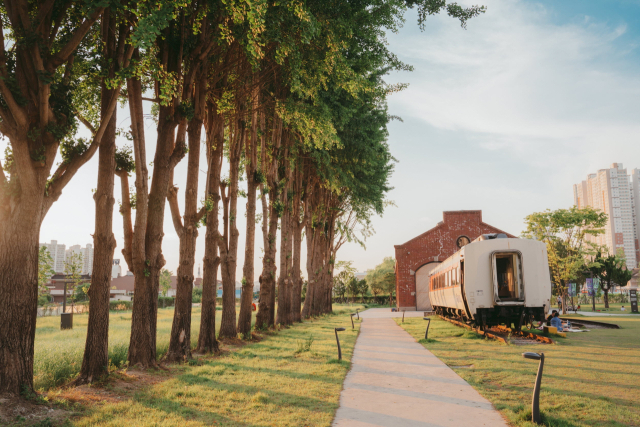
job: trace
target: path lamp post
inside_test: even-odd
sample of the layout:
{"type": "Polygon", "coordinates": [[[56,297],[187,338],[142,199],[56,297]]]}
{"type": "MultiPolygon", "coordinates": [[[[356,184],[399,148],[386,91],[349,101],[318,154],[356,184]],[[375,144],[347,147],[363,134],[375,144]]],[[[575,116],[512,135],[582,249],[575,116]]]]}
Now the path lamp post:
{"type": "Polygon", "coordinates": [[[429,339],[428,338],[428,333],[430,325],[430,321],[431,319],[427,317],[424,317],[423,320],[427,320],[428,322],[425,334],[425,340],[429,339]]]}
{"type": "Polygon", "coordinates": [[[521,355],[527,359],[538,360],[540,361],[537,374],[536,381],[533,393],[532,400],[532,421],[535,423],[539,423],[541,422],[539,410],[539,398],[542,375],[544,363],[544,353],[525,352],[521,355]]]}
{"type": "Polygon", "coordinates": [[[345,331],[345,328],[335,328],[335,334],[337,343],[338,351],[338,359],[342,361],[341,350],[339,339],[337,332],[344,331],[345,331]]]}
{"type": "Polygon", "coordinates": [[[359,317],[359,309],[356,309],[356,311],[357,319],[360,320],[359,317]]]}
{"type": "Polygon", "coordinates": [[[351,313],[350,315],[352,326],[352,331],[354,328],[354,323],[353,316],[357,315],[355,314],[357,313],[351,313]]]}

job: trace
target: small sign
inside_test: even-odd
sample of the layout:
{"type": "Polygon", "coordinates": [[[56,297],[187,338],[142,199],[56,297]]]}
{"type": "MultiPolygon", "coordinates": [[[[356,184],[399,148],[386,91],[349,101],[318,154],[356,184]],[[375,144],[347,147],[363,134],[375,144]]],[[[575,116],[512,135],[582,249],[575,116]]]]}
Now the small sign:
{"type": "Polygon", "coordinates": [[[586,284],[588,292],[588,296],[592,297],[595,296],[594,289],[593,279],[591,278],[587,278],[586,280],[586,284]]]}
{"type": "Polygon", "coordinates": [[[637,291],[636,289],[632,289],[631,288],[630,293],[631,312],[636,313],[638,313],[638,308],[637,291]]]}

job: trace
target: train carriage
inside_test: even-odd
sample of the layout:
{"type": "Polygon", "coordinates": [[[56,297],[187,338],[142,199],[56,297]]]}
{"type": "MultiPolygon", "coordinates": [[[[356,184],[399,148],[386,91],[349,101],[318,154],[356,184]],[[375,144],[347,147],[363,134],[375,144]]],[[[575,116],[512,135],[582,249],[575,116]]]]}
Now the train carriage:
{"type": "Polygon", "coordinates": [[[431,272],[429,279],[430,299],[435,310],[439,314],[462,319],[479,327],[486,327],[501,324],[512,325],[519,330],[524,321],[531,319],[543,320],[550,306],[551,286],[546,247],[544,243],[527,239],[509,238],[504,234],[485,234],[462,248],[444,261],[431,272]]]}

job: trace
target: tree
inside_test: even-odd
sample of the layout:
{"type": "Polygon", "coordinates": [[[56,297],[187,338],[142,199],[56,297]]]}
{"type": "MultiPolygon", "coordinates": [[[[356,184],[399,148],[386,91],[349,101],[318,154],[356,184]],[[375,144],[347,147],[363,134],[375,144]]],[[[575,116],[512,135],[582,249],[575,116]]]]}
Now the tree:
{"type": "MultiPolygon", "coordinates": [[[[111,112],[111,100],[120,98],[120,90],[124,82],[122,73],[130,67],[130,60],[133,53],[133,43],[131,39],[131,25],[132,11],[126,11],[116,4],[103,10],[99,29],[92,32],[83,44],[87,45],[87,50],[93,54],[85,60],[89,71],[84,87],[86,90],[79,91],[79,118],[92,133],[101,128],[103,121],[107,123],[98,151],[99,158],[97,186],[94,194],[95,210],[94,254],[90,292],[84,297],[89,299],[89,309],[87,335],[81,371],[75,383],[80,384],[91,382],[108,373],[109,357],[108,353],[109,309],[111,274],[116,240],[113,232],[114,186],[115,177],[114,172],[119,166],[116,153],[117,115],[116,111],[111,112]]],[[[132,165],[126,168],[126,174],[133,169],[132,165]]]]}
{"type": "MultiPolygon", "coordinates": [[[[549,210],[532,214],[524,218],[527,228],[523,233],[523,237],[539,240],[546,244],[550,271],[557,293],[562,296],[565,302],[569,283],[577,279],[581,271],[589,267],[588,257],[595,254],[596,246],[590,242],[591,238],[604,233],[604,227],[607,221],[607,215],[590,207],[579,208],[575,207],[568,209],[549,210]]],[[[566,304],[563,304],[563,313],[566,313],[566,304]]]]}
{"type": "Polygon", "coordinates": [[[608,292],[615,286],[626,286],[632,275],[631,271],[626,269],[625,258],[621,254],[602,256],[602,252],[598,252],[590,268],[591,272],[600,279],[600,286],[604,294],[604,302],[605,308],[609,308],[608,292]]]}
{"type": "Polygon", "coordinates": [[[344,303],[344,297],[347,292],[351,293],[351,288],[349,287],[353,279],[355,279],[355,275],[356,269],[352,265],[352,261],[338,261],[335,266],[336,271],[340,271],[334,277],[333,281],[334,283],[333,288],[333,292],[337,297],[341,297],[344,303]]]}
{"type": "MultiPolygon", "coordinates": [[[[9,141],[10,148],[0,166],[0,290],[0,325],[20,325],[20,328],[0,328],[0,392],[19,393],[25,388],[32,390],[38,271],[38,243],[41,224],[50,208],[76,173],[95,153],[106,128],[106,122],[98,129],[90,141],[74,138],[77,125],[73,93],[85,73],[74,61],[78,47],[108,4],[102,1],[32,2],[25,0],[6,0],[1,11],[0,46],[0,134],[9,141]],[[62,160],[53,172],[57,156],[62,160]]],[[[111,99],[110,112],[115,111],[116,99],[111,99]]]]}
{"type": "Polygon", "coordinates": [[[171,288],[171,277],[173,274],[173,272],[163,268],[160,273],[159,282],[163,297],[167,297],[168,292],[171,288]]]}
{"type": "Polygon", "coordinates": [[[384,290],[381,281],[376,278],[370,275],[371,270],[370,269],[365,277],[365,280],[374,297],[378,298],[376,297],[384,292],[384,290]]]}
{"type": "Polygon", "coordinates": [[[347,287],[346,286],[339,277],[334,277],[333,292],[333,294],[337,299],[338,297],[343,304],[345,301],[345,295],[347,291],[347,287]]]}
{"type": "Polygon", "coordinates": [[[358,291],[361,296],[361,302],[365,303],[364,302],[364,298],[369,290],[368,284],[367,284],[366,280],[362,279],[358,281],[358,291]]]}
{"type": "Polygon", "coordinates": [[[73,284],[73,297],[72,301],[75,302],[77,296],[86,295],[86,291],[78,288],[86,287],[88,291],[89,287],[88,285],[82,283],[83,258],[81,253],[72,253],[66,257],[64,264],[67,277],[73,284]]]}
{"type": "Polygon", "coordinates": [[[53,260],[47,248],[43,246],[39,249],[38,264],[38,289],[39,295],[43,295],[49,292],[46,284],[50,282],[51,277],[56,273],[53,267],[53,260]]]}

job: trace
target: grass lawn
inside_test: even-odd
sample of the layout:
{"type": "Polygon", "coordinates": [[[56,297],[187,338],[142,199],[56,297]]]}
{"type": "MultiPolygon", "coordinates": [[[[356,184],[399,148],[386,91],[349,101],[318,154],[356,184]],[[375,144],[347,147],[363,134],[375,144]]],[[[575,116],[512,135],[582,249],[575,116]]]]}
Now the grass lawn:
{"type": "MultiPolygon", "coordinates": [[[[34,387],[38,390],[46,390],[55,386],[61,385],[77,375],[81,366],[87,332],[88,314],[74,314],[74,328],[70,330],[60,330],[60,316],[38,318],[35,339],[34,378],[34,387]]],[[[131,311],[114,312],[110,312],[109,338],[109,350],[111,363],[116,367],[121,367],[126,361],[130,335],[131,311]]],[[[159,358],[165,354],[168,348],[173,316],[174,308],[160,308],[158,312],[157,333],[157,346],[159,358]]],[[[195,346],[198,339],[200,324],[200,308],[193,307],[191,343],[195,346]]],[[[221,311],[217,311],[216,326],[219,330],[220,325],[221,311]]]]}
{"type": "Polygon", "coordinates": [[[628,317],[583,317],[587,319],[617,323],[622,329],[616,330],[594,330],[590,332],[569,334],[566,339],[558,338],[555,345],[537,345],[515,346],[484,339],[472,332],[436,318],[432,320],[428,342],[423,341],[426,322],[420,318],[408,318],[403,325],[399,318],[395,321],[449,366],[473,365],[471,368],[455,368],[456,372],[473,386],[499,410],[512,426],[535,426],[531,421],[530,403],[538,362],[525,359],[520,354],[526,351],[544,352],[546,358],[542,383],[540,406],[547,425],[555,427],[600,426],[607,427],[640,426],[640,322],[640,318],[628,317]]]}
{"type": "MultiPolygon", "coordinates": [[[[361,306],[346,307],[334,304],[334,315],[324,316],[275,332],[268,332],[258,341],[225,345],[222,355],[201,357],[186,364],[171,366],[169,371],[120,371],[104,384],[80,389],[52,389],[46,394],[50,400],[66,407],[76,414],[67,421],[66,425],[89,426],[193,426],[216,425],[241,426],[329,426],[337,409],[340,391],[348,369],[359,326],[352,332],[348,313],[361,306]],[[335,327],[346,327],[347,331],[340,333],[344,361],[338,362],[334,331],[335,327]],[[86,399],[92,392],[95,397],[86,399]]],[[[86,316],[74,316],[74,331],[54,330],[59,318],[37,319],[50,326],[39,323],[36,341],[39,384],[45,383],[43,376],[56,359],[76,360],[75,373],[79,369],[86,331],[86,316]]],[[[131,313],[111,313],[110,350],[115,353],[122,351],[126,359],[131,313]]],[[[166,351],[171,324],[172,309],[159,310],[158,333],[158,347],[166,351]]],[[[192,341],[196,345],[200,311],[194,313],[192,341]]]]}

